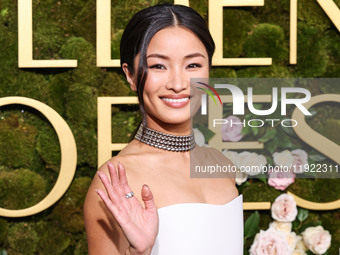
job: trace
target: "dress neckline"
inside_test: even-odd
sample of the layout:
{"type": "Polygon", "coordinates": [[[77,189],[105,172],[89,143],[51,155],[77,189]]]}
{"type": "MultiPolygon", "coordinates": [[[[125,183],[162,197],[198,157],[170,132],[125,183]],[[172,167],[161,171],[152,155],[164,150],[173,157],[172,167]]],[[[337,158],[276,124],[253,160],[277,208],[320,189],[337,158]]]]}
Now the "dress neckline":
{"type": "Polygon", "coordinates": [[[195,202],[181,203],[173,204],[161,207],[156,210],[160,211],[167,208],[172,208],[182,206],[190,206],[188,205],[195,206],[200,206],[217,207],[224,207],[234,203],[237,200],[243,197],[243,196],[241,193],[240,195],[236,197],[232,200],[228,202],[225,204],[213,204],[205,203],[195,202]]]}

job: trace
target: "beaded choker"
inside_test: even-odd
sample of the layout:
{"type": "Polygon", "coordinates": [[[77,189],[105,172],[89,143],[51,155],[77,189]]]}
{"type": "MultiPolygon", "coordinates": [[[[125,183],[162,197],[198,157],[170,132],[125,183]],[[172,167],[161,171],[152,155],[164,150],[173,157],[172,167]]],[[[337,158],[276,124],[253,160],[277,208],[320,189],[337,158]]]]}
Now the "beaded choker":
{"type": "Polygon", "coordinates": [[[147,127],[145,127],[141,124],[134,138],[139,141],[154,147],[170,151],[174,151],[179,152],[186,151],[190,150],[194,148],[195,144],[194,134],[192,133],[189,135],[179,136],[181,135],[173,135],[160,132],[147,127]]]}

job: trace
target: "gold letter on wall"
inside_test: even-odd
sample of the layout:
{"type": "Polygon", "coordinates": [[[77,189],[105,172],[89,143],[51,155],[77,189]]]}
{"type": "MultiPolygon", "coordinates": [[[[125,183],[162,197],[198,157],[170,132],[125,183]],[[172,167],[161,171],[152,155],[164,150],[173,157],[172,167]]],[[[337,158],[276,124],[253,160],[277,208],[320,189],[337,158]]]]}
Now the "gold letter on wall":
{"type": "Polygon", "coordinates": [[[290,48],[289,55],[290,53],[289,63],[292,64],[296,64],[297,62],[297,0],[291,0],[290,3],[290,48]]]}
{"type": "Polygon", "coordinates": [[[327,15],[331,20],[336,27],[337,27],[338,31],[340,31],[340,10],[336,4],[331,0],[317,0],[317,1],[321,7],[325,12],[327,15]]]}
{"type": "Polygon", "coordinates": [[[47,196],[37,204],[29,208],[17,210],[12,210],[0,208],[0,216],[11,217],[21,217],[28,216],[39,213],[54,204],[57,200],[61,198],[68,188],[72,181],[76,170],[77,156],[76,144],[72,133],[69,127],[62,117],[53,109],[45,104],[33,99],[22,97],[5,97],[0,99],[0,107],[5,105],[18,104],[29,106],[38,110],[48,119],[54,128],[58,136],[61,149],[61,163],[59,175],[55,185],[47,196]]]}
{"type": "Polygon", "coordinates": [[[122,143],[112,143],[111,120],[111,110],[112,104],[138,104],[138,97],[98,97],[98,108],[97,106],[98,112],[98,167],[102,166],[101,165],[112,157],[112,151],[118,151],[124,148],[128,144],[122,143]]]}
{"type": "Polygon", "coordinates": [[[97,64],[98,67],[120,67],[120,59],[111,59],[111,0],[97,0],[96,25],[97,28],[96,37],[97,64]]]}
{"type": "MultiPolygon", "coordinates": [[[[216,50],[213,59],[212,64],[216,66],[220,66],[247,65],[272,65],[272,58],[223,58],[223,6],[264,6],[264,0],[209,0],[209,29],[216,45],[216,50]]],[[[237,27],[234,28],[237,29],[237,27]]]]}
{"type": "Polygon", "coordinates": [[[33,60],[33,29],[32,22],[33,24],[32,9],[32,0],[18,0],[18,64],[19,68],[41,68],[52,67],[56,68],[63,67],[77,67],[77,60],[33,60]]]}

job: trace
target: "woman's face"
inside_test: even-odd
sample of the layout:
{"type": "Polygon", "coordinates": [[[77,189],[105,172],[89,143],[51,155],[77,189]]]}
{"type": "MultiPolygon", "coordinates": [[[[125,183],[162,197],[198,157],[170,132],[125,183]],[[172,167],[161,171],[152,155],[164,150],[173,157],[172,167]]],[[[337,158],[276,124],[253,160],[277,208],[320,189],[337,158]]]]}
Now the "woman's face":
{"type": "Polygon", "coordinates": [[[145,110],[147,115],[147,123],[160,122],[171,124],[181,124],[190,120],[190,104],[198,104],[194,101],[200,100],[200,97],[190,97],[190,78],[209,78],[209,58],[205,46],[194,33],[187,29],[182,27],[175,26],[163,29],[157,32],[150,42],[147,51],[147,59],[148,73],[143,94],[145,110]]]}

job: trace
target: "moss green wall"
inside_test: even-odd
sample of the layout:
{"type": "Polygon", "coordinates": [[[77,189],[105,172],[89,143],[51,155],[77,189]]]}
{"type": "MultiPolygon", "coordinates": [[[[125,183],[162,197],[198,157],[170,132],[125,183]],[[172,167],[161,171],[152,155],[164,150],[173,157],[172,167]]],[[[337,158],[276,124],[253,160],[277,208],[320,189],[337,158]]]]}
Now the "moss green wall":
{"type": "MultiPolygon", "coordinates": [[[[129,96],[134,95],[129,89],[122,73],[118,68],[96,68],[95,42],[96,24],[96,0],[33,0],[34,45],[33,50],[34,59],[78,59],[78,67],[73,69],[18,69],[17,18],[17,2],[12,0],[0,0],[0,97],[13,96],[22,96],[36,99],[52,107],[66,120],[76,139],[78,153],[77,172],[70,188],[61,200],[53,206],[37,215],[18,219],[0,218],[0,253],[3,248],[9,254],[17,255],[26,254],[87,254],[82,208],[83,201],[92,178],[96,171],[97,159],[96,100],[98,96],[129,96]]],[[[273,65],[264,67],[219,67],[212,70],[212,77],[340,77],[340,34],[317,3],[312,0],[298,0],[298,65],[289,65],[289,0],[278,1],[267,0],[264,7],[224,8],[224,57],[273,57],[273,65]]],[[[60,159],[60,151],[57,136],[48,121],[34,109],[17,105],[0,108],[0,207],[11,209],[20,209],[36,204],[52,189],[58,175],[60,159]]],[[[145,7],[164,1],[150,0],[112,0],[112,58],[119,58],[119,41],[123,30],[132,14],[145,7]]],[[[304,198],[317,201],[330,201],[339,198],[339,181],[326,179],[320,180],[310,180],[300,179],[288,188],[304,198]]],[[[113,107],[113,142],[128,142],[141,116],[135,107],[124,107],[113,107]]],[[[333,240],[331,254],[335,254],[340,244],[339,210],[324,212],[311,212],[313,222],[322,222],[323,227],[331,232],[333,240]]],[[[279,192],[255,179],[248,185],[241,186],[239,190],[244,193],[245,201],[273,201],[279,192]]],[[[339,105],[332,112],[325,106],[320,108],[323,117],[329,120],[325,127],[316,118],[315,129],[324,134],[332,133],[331,139],[340,144],[339,132],[330,132],[340,129],[339,105]]],[[[196,0],[189,3],[207,20],[207,0],[196,0]]],[[[268,228],[269,214],[264,211],[261,215],[261,227],[268,228]]],[[[339,93],[339,87],[330,87],[319,88],[324,93],[339,93]]],[[[247,218],[251,212],[244,212],[247,218]]],[[[337,5],[340,6],[340,1],[336,0],[337,5]]]]}

